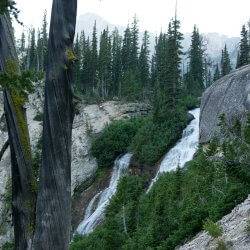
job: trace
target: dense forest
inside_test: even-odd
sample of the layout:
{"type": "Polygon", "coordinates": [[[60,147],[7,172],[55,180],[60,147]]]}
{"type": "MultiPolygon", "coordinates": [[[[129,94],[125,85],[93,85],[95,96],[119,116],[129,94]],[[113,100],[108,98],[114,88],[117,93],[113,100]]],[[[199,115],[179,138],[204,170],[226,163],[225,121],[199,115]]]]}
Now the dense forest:
{"type": "Polygon", "coordinates": [[[246,198],[250,192],[250,116],[242,125],[238,119],[231,125],[221,114],[219,127],[224,140],[213,139],[204,146],[200,145],[194,159],[175,171],[162,174],[150,190],[151,177],[148,173],[126,175],[119,182],[116,194],[111,199],[106,211],[104,220],[91,234],[79,235],[71,231],[71,141],[74,116],[78,112],[76,103],[97,104],[111,100],[119,102],[138,102],[146,104],[150,111],[148,115],[114,121],[107,125],[101,133],[91,138],[91,153],[97,161],[99,171],[110,169],[118,157],[128,152],[133,153],[133,159],[140,168],[151,169],[156,168],[162,158],[180,139],[185,127],[195,118],[187,112],[199,107],[202,94],[213,83],[237,69],[250,64],[249,30],[243,24],[238,52],[237,65],[232,65],[227,45],[222,48],[220,64],[210,63],[198,25],[194,25],[191,37],[191,45],[188,51],[183,51],[181,25],[177,15],[170,20],[166,33],[162,32],[155,38],[154,51],[150,51],[149,32],[145,30],[140,40],[139,21],[136,16],[121,35],[117,29],[110,31],[108,26],[98,35],[96,23],[93,28],[92,37],[87,37],[84,31],[75,35],[77,1],[53,0],[50,27],[47,22],[47,12],[45,12],[40,29],[30,29],[28,33],[23,32],[20,38],[14,38],[12,23],[15,19],[21,24],[18,18],[19,11],[13,1],[5,0],[0,2],[0,89],[3,94],[4,109],[8,133],[8,138],[3,151],[10,147],[12,180],[11,197],[12,216],[14,231],[14,242],[7,242],[2,249],[58,249],[63,250],[104,249],[174,249],[203,229],[212,235],[215,230],[220,237],[220,227],[215,223],[246,198]],[[40,143],[42,153],[38,157],[32,150],[26,111],[29,95],[35,92],[35,82],[41,83],[45,90],[44,110],[42,115],[43,131],[40,143]],[[183,65],[183,58],[188,58],[188,63],[183,65]]]}

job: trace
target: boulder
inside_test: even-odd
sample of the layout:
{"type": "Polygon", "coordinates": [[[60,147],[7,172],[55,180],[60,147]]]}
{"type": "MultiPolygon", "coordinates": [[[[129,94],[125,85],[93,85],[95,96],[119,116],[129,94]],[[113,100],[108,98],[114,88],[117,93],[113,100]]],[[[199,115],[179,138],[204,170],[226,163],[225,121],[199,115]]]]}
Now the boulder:
{"type": "Polygon", "coordinates": [[[219,126],[218,127],[219,119],[220,115],[224,114],[230,126],[237,120],[238,120],[244,123],[246,120],[247,114],[250,110],[250,64],[234,71],[228,75],[218,80],[205,91],[202,97],[201,104],[200,127],[200,143],[205,143],[209,142],[212,138],[216,137],[222,139],[219,126]]]}

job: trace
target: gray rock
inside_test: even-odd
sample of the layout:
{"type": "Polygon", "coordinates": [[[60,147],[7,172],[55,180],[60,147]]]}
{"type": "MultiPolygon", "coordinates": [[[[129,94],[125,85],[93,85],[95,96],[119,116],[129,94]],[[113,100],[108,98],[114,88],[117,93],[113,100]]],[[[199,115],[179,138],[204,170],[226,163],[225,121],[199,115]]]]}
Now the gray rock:
{"type": "Polygon", "coordinates": [[[232,72],[232,73],[222,78],[217,81],[210,87],[206,90],[202,97],[201,106],[200,129],[200,143],[205,143],[209,141],[214,137],[221,138],[220,130],[218,126],[219,121],[219,117],[221,114],[225,114],[229,125],[232,125],[236,119],[237,119],[243,122],[246,120],[246,115],[250,110],[250,65],[248,65],[232,72]]]}
{"type": "Polygon", "coordinates": [[[191,241],[180,247],[176,248],[176,250],[216,250],[218,246],[218,240],[223,241],[228,249],[237,250],[250,250],[250,237],[248,229],[247,230],[250,219],[250,195],[244,202],[233,209],[231,213],[223,217],[218,223],[222,229],[223,232],[220,238],[216,239],[210,236],[207,232],[203,231],[193,238],[191,241]]]}

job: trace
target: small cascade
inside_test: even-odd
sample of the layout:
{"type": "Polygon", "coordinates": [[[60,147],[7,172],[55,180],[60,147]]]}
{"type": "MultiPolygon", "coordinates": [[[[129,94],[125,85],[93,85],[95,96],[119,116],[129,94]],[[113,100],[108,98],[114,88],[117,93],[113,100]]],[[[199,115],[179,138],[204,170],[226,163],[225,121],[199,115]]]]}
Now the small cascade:
{"type": "Polygon", "coordinates": [[[161,174],[167,172],[175,170],[179,167],[182,168],[188,161],[192,160],[194,155],[196,152],[198,148],[199,142],[199,123],[200,109],[198,108],[188,112],[194,116],[194,118],[184,131],[181,139],[166,155],[161,164],[155,178],[152,181],[150,186],[148,190],[149,191],[153,185],[158,179],[161,174]]]}
{"type": "Polygon", "coordinates": [[[109,187],[95,195],[91,201],[90,202],[86,210],[84,219],[80,224],[77,229],[77,233],[83,235],[91,233],[102,221],[104,217],[105,213],[105,210],[108,205],[110,200],[112,197],[116,192],[119,180],[126,172],[129,166],[132,155],[128,153],[121,157],[120,157],[115,161],[113,169],[112,176],[110,182],[109,187]]]}

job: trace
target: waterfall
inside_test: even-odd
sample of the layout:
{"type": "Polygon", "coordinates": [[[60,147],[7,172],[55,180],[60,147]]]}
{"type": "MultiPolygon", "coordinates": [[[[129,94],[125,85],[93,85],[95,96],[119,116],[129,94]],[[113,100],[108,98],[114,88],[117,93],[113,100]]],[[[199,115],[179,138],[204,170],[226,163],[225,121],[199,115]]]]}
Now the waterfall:
{"type": "Polygon", "coordinates": [[[158,179],[159,177],[162,173],[171,171],[175,170],[179,167],[182,168],[188,161],[192,160],[194,155],[196,152],[198,148],[199,142],[199,124],[200,108],[199,110],[198,108],[188,112],[194,116],[194,118],[184,131],[181,139],[166,155],[161,163],[158,171],[155,178],[153,179],[149,188],[147,192],[150,190],[153,185],[158,179]]]}
{"type": "Polygon", "coordinates": [[[83,235],[90,233],[98,226],[103,219],[104,217],[105,210],[108,205],[110,200],[112,197],[116,192],[118,183],[120,178],[125,174],[127,169],[128,169],[129,165],[132,156],[133,155],[128,153],[121,157],[117,158],[114,164],[112,175],[109,185],[109,187],[95,195],[91,201],[90,202],[86,210],[85,214],[84,219],[80,224],[77,229],[77,233],[83,235]]]}

